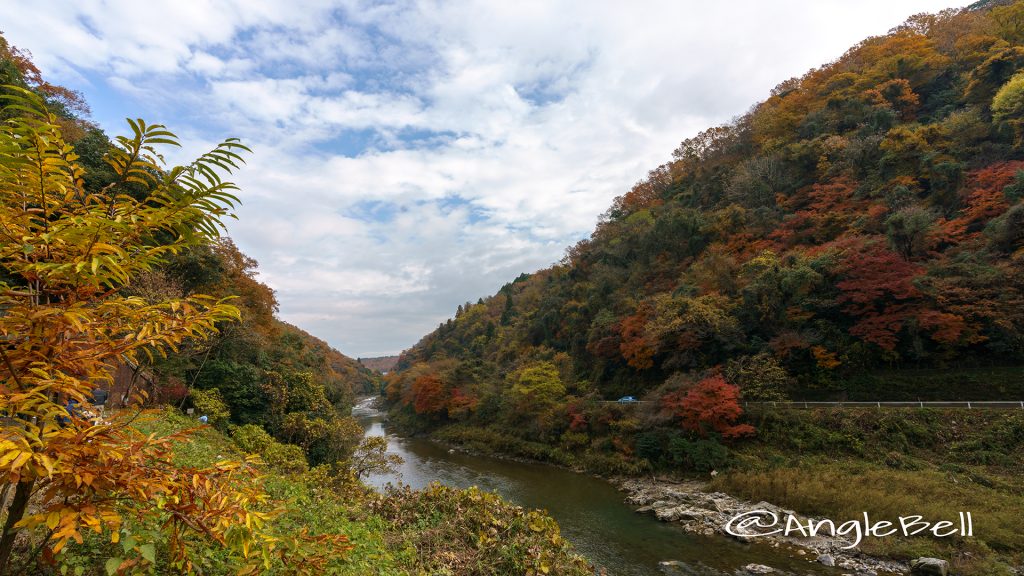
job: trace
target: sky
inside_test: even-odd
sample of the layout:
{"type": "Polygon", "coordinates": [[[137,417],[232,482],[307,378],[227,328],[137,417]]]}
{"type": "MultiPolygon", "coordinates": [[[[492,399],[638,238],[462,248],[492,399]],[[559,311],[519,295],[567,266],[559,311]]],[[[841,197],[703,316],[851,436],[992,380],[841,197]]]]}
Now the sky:
{"type": "Polygon", "coordinates": [[[169,162],[185,163],[227,137],[239,137],[255,151],[236,177],[243,203],[227,230],[241,249],[259,261],[260,279],[276,291],[282,318],[318,336],[352,358],[400,353],[452,315],[459,304],[490,295],[523,272],[533,272],[560,260],[567,247],[588,236],[611,201],[666,160],[683,139],[744,113],[779,83],[835,59],[863,38],[885,33],[911,15],[967,4],[953,0],[760,0],[708,1],[496,0],[474,2],[322,0],[38,0],[5,10],[0,27],[11,44],[30,51],[47,80],[81,91],[92,108],[92,118],[112,136],[127,133],[126,116],[166,125],[182,139],[183,149],[166,151],[169,162]]]}

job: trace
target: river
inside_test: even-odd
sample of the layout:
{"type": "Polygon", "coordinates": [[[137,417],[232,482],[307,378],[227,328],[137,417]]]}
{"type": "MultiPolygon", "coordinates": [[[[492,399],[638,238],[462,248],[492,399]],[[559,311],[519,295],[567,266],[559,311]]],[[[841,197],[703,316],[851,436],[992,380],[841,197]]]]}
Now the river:
{"type": "Polygon", "coordinates": [[[521,506],[544,509],[559,523],[563,534],[588,561],[606,570],[609,576],[664,576],[659,561],[679,561],[683,563],[672,574],[700,576],[732,576],[740,567],[753,563],[766,565],[794,574],[841,574],[838,570],[828,568],[785,550],[757,544],[744,544],[722,536],[701,536],[687,533],[674,525],[660,522],[651,516],[638,514],[623,501],[624,496],[605,480],[543,464],[526,463],[455,452],[426,439],[401,437],[387,432],[385,415],[373,408],[372,399],[361,402],[352,411],[363,425],[367,435],[387,437],[389,451],[402,457],[404,462],[396,474],[373,475],[367,481],[372,487],[403,483],[415,488],[422,488],[435,481],[451,486],[464,488],[474,486],[496,492],[506,499],[521,506]]]}

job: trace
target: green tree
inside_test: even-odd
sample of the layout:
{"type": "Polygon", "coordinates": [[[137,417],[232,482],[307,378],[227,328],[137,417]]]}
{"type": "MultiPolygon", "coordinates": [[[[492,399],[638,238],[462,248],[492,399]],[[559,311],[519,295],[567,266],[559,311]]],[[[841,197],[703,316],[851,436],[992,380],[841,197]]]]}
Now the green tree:
{"type": "Polygon", "coordinates": [[[928,247],[928,236],[936,219],[935,211],[918,206],[910,206],[894,213],[886,219],[887,236],[891,247],[906,259],[923,255],[928,247]]]}
{"type": "Polygon", "coordinates": [[[991,106],[994,121],[1006,124],[1014,130],[1015,137],[1019,143],[1022,135],[1021,129],[1024,118],[1024,74],[1018,73],[1005,83],[994,96],[991,106]]]}
{"type": "Polygon", "coordinates": [[[560,377],[558,369],[552,362],[542,361],[533,364],[519,371],[514,377],[514,383],[511,389],[511,394],[515,402],[526,411],[531,413],[554,404],[565,395],[565,387],[560,377]]]}
{"type": "Polygon", "coordinates": [[[778,401],[785,400],[787,391],[793,383],[792,379],[775,357],[768,353],[763,352],[752,356],[745,356],[733,359],[728,362],[724,371],[725,380],[735,383],[739,387],[742,398],[749,401],[778,401]]]}
{"type": "Polygon", "coordinates": [[[199,416],[206,416],[210,425],[223,429],[226,426],[231,414],[218,388],[214,388],[207,390],[193,390],[190,395],[191,399],[196,411],[199,416]]]}

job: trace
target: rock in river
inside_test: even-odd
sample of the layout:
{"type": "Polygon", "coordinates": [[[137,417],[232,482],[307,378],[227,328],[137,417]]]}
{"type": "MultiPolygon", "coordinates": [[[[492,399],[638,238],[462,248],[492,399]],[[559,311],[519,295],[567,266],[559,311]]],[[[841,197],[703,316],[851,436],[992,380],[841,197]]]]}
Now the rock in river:
{"type": "Polygon", "coordinates": [[[910,562],[912,576],[947,576],[949,568],[948,561],[935,558],[922,557],[910,562]]]}

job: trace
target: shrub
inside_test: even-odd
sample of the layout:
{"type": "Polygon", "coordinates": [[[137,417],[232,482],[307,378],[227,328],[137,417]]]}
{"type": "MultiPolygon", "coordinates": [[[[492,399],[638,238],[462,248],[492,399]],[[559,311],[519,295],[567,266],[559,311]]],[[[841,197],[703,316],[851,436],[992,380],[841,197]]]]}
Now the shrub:
{"type": "Polygon", "coordinates": [[[267,465],[283,473],[287,474],[291,473],[300,474],[307,472],[309,468],[305,455],[301,447],[295,445],[273,442],[267,447],[262,456],[267,465]]]}
{"type": "Polygon", "coordinates": [[[643,458],[654,464],[658,463],[662,459],[663,453],[662,445],[663,443],[663,435],[657,431],[647,431],[637,435],[635,439],[635,452],[638,457],[643,458]]]}
{"type": "Polygon", "coordinates": [[[568,576],[582,576],[594,573],[594,569],[581,557],[575,554],[567,541],[562,537],[555,521],[541,511],[529,510],[503,502],[497,495],[474,488],[459,490],[435,483],[420,491],[392,488],[371,503],[371,509],[386,520],[391,528],[408,534],[406,544],[417,551],[418,572],[436,574],[473,574],[484,576],[514,574],[544,574],[568,576]]]}
{"type": "Polygon", "coordinates": [[[729,361],[725,369],[724,375],[729,381],[737,384],[740,388],[743,399],[749,401],[781,401],[786,399],[786,392],[792,384],[792,379],[775,357],[767,353],[760,353],[753,356],[744,356],[729,361]]]}
{"type": "Polygon", "coordinates": [[[219,428],[223,428],[227,423],[230,417],[230,411],[218,388],[213,388],[208,390],[193,390],[191,393],[192,402],[198,414],[207,416],[209,425],[219,428]]]}
{"type": "Polygon", "coordinates": [[[728,449],[716,441],[705,439],[692,440],[679,436],[669,440],[668,451],[670,457],[676,465],[700,472],[709,472],[716,469],[726,467],[730,455],[728,449]]]}
{"type": "Polygon", "coordinates": [[[586,433],[567,431],[561,435],[561,444],[565,449],[573,450],[585,447],[590,443],[590,438],[586,433]]]}
{"type": "Polygon", "coordinates": [[[231,428],[231,437],[241,450],[247,453],[261,455],[276,441],[259,425],[251,424],[231,428]]]}

